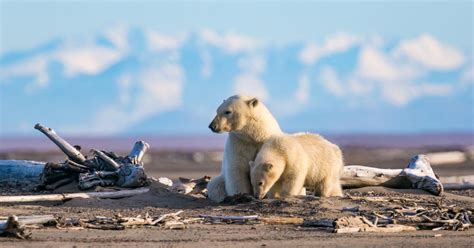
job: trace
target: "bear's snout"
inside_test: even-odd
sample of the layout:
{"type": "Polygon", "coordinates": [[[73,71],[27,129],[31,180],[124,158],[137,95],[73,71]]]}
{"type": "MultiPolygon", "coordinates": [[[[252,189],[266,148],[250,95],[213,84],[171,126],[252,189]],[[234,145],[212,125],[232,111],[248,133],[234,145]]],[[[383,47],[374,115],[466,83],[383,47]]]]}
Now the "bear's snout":
{"type": "Polygon", "coordinates": [[[217,133],[218,132],[216,123],[213,121],[209,124],[209,128],[212,130],[210,131],[217,133]]]}
{"type": "Polygon", "coordinates": [[[259,192],[255,192],[254,195],[255,198],[259,199],[263,199],[265,196],[266,195],[259,192]]]}

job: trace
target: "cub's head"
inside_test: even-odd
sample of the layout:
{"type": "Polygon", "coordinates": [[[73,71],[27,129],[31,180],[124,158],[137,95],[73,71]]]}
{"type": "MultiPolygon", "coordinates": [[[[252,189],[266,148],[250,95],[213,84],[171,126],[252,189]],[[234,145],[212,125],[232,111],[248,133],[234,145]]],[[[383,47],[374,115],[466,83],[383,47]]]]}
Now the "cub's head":
{"type": "Polygon", "coordinates": [[[218,133],[236,131],[240,131],[247,125],[249,120],[251,119],[256,108],[258,108],[261,103],[257,98],[250,97],[238,95],[235,95],[225,100],[218,108],[216,112],[216,116],[209,125],[209,127],[213,132],[218,133]]]}
{"type": "Polygon", "coordinates": [[[260,156],[257,156],[256,161],[249,161],[250,169],[250,175],[251,183],[253,187],[254,196],[259,199],[263,199],[268,192],[272,187],[279,179],[283,171],[283,166],[281,165],[281,161],[273,160],[265,160],[260,158],[260,156]]]}

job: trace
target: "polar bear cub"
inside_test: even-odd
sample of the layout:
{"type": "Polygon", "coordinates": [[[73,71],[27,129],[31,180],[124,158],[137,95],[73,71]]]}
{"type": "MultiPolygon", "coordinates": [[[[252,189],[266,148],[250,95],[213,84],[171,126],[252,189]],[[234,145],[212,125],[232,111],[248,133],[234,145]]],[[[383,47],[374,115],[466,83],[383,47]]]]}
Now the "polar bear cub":
{"type": "Polygon", "coordinates": [[[250,176],[255,197],[262,199],[266,196],[270,198],[286,197],[290,196],[299,195],[303,187],[314,189],[315,194],[319,196],[342,196],[342,191],[340,181],[340,177],[343,167],[343,161],[342,154],[338,146],[328,141],[319,135],[307,133],[299,133],[301,134],[287,135],[286,134],[274,136],[267,140],[261,148],[256,157],[255,161],[249,161],[251,171],[250,176]]]}

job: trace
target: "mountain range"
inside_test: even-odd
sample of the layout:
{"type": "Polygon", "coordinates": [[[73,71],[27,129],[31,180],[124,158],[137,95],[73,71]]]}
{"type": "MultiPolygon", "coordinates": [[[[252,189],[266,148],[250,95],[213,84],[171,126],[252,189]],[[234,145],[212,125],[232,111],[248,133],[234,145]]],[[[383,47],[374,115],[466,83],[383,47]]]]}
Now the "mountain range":
{"type": "Polygon", "coordinates": [[[305,41],[281,44],[258,40],[235,32],[221,32],[205,29],[194,32],[166,34],[151,30],[118,26],[86,37],[61,37],[27,50],[4,52],[0,57],[0,136],[27,135],[34,133],[33,124],[40,122],[68,135],[117,135],[166,134],[180,135],[209,133],[207,127],[222,99],[237,93],[257,96],[270,108],[286,131],[311,131],[337,133],[401,133],[424,132],[474,132],[474,79],[472,48],[456,48],[427,33],[404,40],[376,36],[364,36],[339,32],[318,41],[305,41]]]}

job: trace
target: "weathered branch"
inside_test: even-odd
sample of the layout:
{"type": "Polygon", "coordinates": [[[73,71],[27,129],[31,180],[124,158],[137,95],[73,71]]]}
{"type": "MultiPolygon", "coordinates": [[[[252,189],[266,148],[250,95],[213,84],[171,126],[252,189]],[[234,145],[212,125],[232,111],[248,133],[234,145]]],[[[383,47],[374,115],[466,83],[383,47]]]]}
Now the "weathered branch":
{"type": "Polygon", "coordinates": [[[70,199],[79,198],[119,198],[128,197],[148,192],[150,190],[147,188],[137,188],[139,189],[127,190],[123,190],[111,192],[98,192],[76,193],[53,194],[39,195],[30,195],[8,196],[0,196],[0,203],[26,202],[54,201],[62,201],[70,199]]]}
{"type": "Polygon", "coordinates": [[[128,156],[129,159],[132,164],[139,164],[143,158],[144,154],[148,151],[149,147],[150,147],[149,144],[143,141],[137,141],[134,145],[131,151],[128,156]]]}
{"type": "Polygon", "coordinates": [[[81,164],[85,162],[86,160],[85,156],[82,153],[59,136],[58,136],[54,130],[38,123],[39,124],[36,124],[34,128],[38,130],[44,134],[54,143],[72,160],[81,164]]]}
{"type": "Polygon", "coordinates": [[[111,158],[109,157],[101,151],[93,149],[91,149],[91,152],[97,156],[101,159],[107,164],[113,168],[111,169],[118,170],[120,167],[120,165],[111,158]]]}

